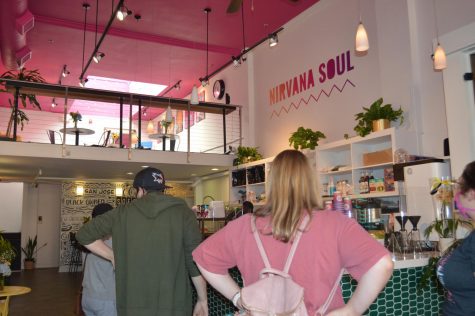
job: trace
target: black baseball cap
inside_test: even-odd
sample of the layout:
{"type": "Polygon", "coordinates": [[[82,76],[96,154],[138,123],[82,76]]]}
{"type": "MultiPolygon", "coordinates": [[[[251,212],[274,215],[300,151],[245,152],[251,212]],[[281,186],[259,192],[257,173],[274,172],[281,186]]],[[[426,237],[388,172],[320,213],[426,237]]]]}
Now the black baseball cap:
{"type": "Polygon", "coordinates": [[[162,191],[167,188],[172,188],[165,184],[165,179],[164,175],[162,171],[156,168],[151,167],[147,167],[137,173],[134,179],[133,186],[136,189],[140,187],[149,190],[155,190],[162,191]]]}

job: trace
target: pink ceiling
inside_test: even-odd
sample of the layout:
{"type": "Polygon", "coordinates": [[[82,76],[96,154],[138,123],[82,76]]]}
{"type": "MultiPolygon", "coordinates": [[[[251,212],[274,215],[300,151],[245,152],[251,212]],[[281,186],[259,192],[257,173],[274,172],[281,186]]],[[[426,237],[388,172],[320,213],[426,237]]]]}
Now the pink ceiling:
{"type": "MultiPolygon", "coordinates": [[[[180,91],[173,90],[168,96],[181,98],[190,93],[193,84],[199,85],[198,79],[206,75],[206,16],[203,9],[209,6],[212,10],[209,16],[209,74],[229,60],[232,55],[237,55],[243,47],[241,13],[226,14],[228,0],[129,0],[124,3],[134,13],[121,22],[115,19],[100,48],[107,56],[98,64],[92,62],[86,74],[96,76],[169,85],[182,80],[180,91]],[[141,14],[141,20],[134,19],[135,14],[141,14]]],[[[84,18],[83,0],[30,0],[27,7],[35,18],[34,28],[26,34],[26,44],[32,52],[32,58],[24,65],[29,69],[39,69],[47,82],[56,83],[59,78],[63,65],[66,64],[71,73],[62,83],[77,86],[82,67],[83,36],[84,18]]],[[[296,3],[288,0],[244,0],[245,39],[247,46],[251,46],[271,32],[275,30],[319,0],[301,0],[296,3]]],[[[85,52],[85,63],[89,58],[94,48],[95,35],[96,0],[87,0],[91,7],[87,14],[87,26],[85,52]]],[[[98,20],[99,38],[109,19],[113,7],[118,1],[109,1],[99,0],[98,20]]],[[[5,40],[8,35],[0,34],[0,44],[2,53],[7,55],[10,41],[5,40]]],[[[43,110],[63,111],[58,107],[51,109],[50,100],[41,99],[43,110]]],[[[17,6],[22,0],[2,0],[4,9],[10,6],[17,6]]],[[[0,72],[6,71],[6,67],[0,63],[0,72]]],[[[8,104],[2,100],[2,106],[8,104]]]]}

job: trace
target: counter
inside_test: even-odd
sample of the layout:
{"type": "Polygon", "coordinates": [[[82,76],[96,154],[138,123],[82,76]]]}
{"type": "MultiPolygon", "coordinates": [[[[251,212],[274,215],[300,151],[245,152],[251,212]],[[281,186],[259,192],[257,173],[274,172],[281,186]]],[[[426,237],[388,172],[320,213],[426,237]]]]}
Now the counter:
{"type": "MultiPolygon", "coordinates": [[[[376,316],[387,315],[401,316],[418,315],[439,315],[440,306],[444,299],[444,295],[443,291],[438,290],[436,286],[436,280],[431,280],[428,287],[424,290],[417,292],[417,285],[424,269],[433,253],[424,253],[415,256],[411,254],[402,255],[394,253],[393,258],[395,264],[395,268],[391,278],[382,292],[364,315],[376,316]]],[[[208,303],[210,316],[221,316],[234,313],[234,308],[231,302],[226,299],[209,286],[208,289],[208,303]]],[[[356,288],[357,282],[350,275],[345,274],[341,281],[342,294],[346,303],[356,288]]],[[[231,275],[242,287],[242,280],[238,268],[234,268],[229,270],[231,275]]]]}

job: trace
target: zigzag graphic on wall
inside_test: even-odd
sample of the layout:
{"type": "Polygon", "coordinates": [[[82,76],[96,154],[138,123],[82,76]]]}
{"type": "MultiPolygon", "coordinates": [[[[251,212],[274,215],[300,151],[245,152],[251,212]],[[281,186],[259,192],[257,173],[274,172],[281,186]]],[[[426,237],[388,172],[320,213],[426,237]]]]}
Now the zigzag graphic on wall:
{"type": "Polygon", "coordinates": [[[321,90],[317,97],[316,97],[312,94],[311,93],[307,100],[303,98],[300,99],[296,105],[294,102],[291,103],[287,106],[283,105],[278,111],[274,110],[272,112],[270,117],[271,119],[275,116],[279,117],[282,113],[284,111],[285,113],[289,113],[289,112],[292,108],[299,109],[300,105],[303,103],[307,106],[311,99],[315,100],[315,103],[318,103],[319,100],[322,95],[324,95],[329,98],[334,90],[335,89],[339,91],[341,94],[345,88],[347,84],[347,83],[354,87],[357,87],[348,79],[347,78],[343,85],[341,89],[335,84],[334,83],[331,89],[328,93],[323,89],[321,90]]]}

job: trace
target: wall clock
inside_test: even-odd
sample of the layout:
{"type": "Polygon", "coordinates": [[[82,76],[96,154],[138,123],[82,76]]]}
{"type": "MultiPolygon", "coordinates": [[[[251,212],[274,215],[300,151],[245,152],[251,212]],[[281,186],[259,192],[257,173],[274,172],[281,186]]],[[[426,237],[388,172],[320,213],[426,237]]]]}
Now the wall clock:
{"type": "Polygon", "coordinates": [[[225,85],[223,80],[217,80],[214,82],[213,89],[213,95],[215,99],[220,100],[223,98],[225,91],[225,85]]]}

